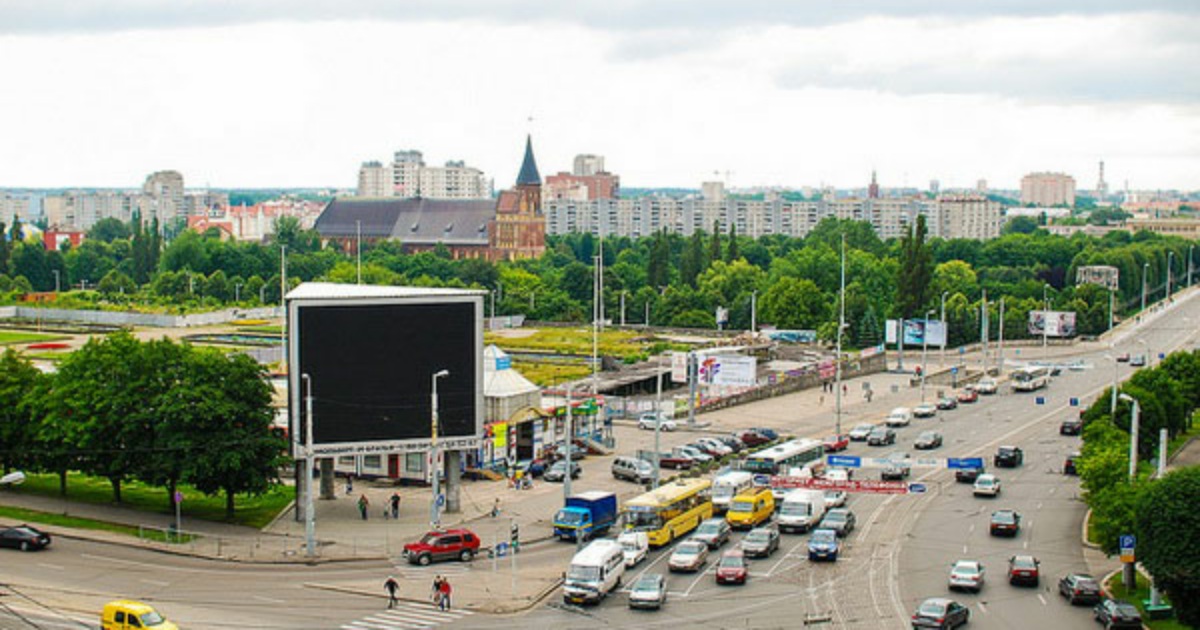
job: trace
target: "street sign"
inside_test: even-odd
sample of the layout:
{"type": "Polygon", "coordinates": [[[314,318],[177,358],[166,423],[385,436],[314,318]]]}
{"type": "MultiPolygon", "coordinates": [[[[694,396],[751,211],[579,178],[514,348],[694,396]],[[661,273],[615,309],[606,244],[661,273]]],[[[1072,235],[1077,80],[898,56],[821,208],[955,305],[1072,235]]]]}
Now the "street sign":
{"type": "Polygon", "coordinates": [[[1071,397],[1069,400],[1069,406],[1070,406],[1074,407],[1079,406],[1079,399],[1076,397],[1071,397]]]}
{"type": "Polygon", "coordinates": [[[951,373],[956,375],[958,372],[958,368],[957,366],[953,366],[950,371],[951,373]]]}
{"type": "Polygon", "coordinates": [[[184,494],[180,491],[176,491],[173,496],[175,504],[181,504],[184,499],[184,494]]]}
{"type": "Polygon", "coordinates": [[[925,484],[921,483],[910,483],[908,487],[908,492],[912,494],[918,494],[925,493],[927,488],[925,484]]]}
{"type": "Polygon", "coordinates": [[[1121,562],[1126,563],[1132,563],[1136,561],[1135,547],[1136,545],[1136,539],[1134,535],[1127,534],[1119,536],[1120,558],[1121,562]]]}
{"type": "Polygon", "coordinates": [[[509,544],[505,542],[497,543],[495,550],[498,557],[504,557],[507,555],[509,544]]]}
{"type": "Polygon", "coordinates": [[[841,455],[827,455],[827,464],[830,466],[835,466],[851,468],[857,468],[861,466],[861,458],[857,456],[841,455]]]}
{"type": "Polygon", "coordinates": [[[951,469],[970,469],[983,468],[984,464],[983,458],[947,458],[947,467],[951,469]]]}
{"type": "Polygon", "coordinates": [[[437,496],[436,502],[438,507],[444,507],[445,503],[445,495],[439,493],[437,496]]]}
{"type": "Polygon", "coordinates": [[[1035,400],[1035,404],[1038,405],[1044,405],[1045,403],[1045,398],[1041,396],[1037,396],[1035,400]]]}

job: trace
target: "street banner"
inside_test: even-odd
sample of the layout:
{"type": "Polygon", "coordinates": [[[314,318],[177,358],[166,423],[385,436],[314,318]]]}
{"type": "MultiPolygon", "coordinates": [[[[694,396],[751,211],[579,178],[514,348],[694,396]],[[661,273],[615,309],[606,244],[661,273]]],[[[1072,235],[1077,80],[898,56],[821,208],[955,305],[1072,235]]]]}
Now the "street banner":
{"type": "Polygon", "coordinates": [[[842,490],[848,492],[887,494],[908,494],[908,483],[900,481],[862,480],[848,480],[842,481],[803,477],[796,477],[774,476],[771,480],[771,487],[787,489],[804,488],[823,490],[842,490]]]}
{"type": "Polygon", "coordinates": [[[685,352],[673,352],[671,355],[671,381],[674,383],[688,383],[687,365],[688,361],[688,354],[685,352]]]}

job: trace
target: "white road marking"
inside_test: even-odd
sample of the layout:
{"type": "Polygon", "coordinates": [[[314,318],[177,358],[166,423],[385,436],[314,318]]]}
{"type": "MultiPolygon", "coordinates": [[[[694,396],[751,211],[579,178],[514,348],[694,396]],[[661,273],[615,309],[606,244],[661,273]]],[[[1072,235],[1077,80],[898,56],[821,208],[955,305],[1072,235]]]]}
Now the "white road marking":
{"type": "Polygon", "coordinates": [[[1039,593],[1037,596],[1042,605],[1045,606],[1049,604],[1042,594],[1039,593]]]}
{"type": "Polygon", "coordinates": [[[286,600],[268,597],[260,595],[253,595],[252,597],[256,599],[267,603],[278,604],[283,604],[287,603],[286,600]]]}
{"type": "Polygon", "coordinates": [[[1023,543],[1023,547],[1024,549],[1028,549],[1029,544],[1028,541],[1024,541],[1023,543]]]}
{"type": "Polygon", "coordinates": [[[969,546],[965,545],[963,547],[963,554],[966,554],[968,551],[968,547],[969,546]]]}
{"type": "Polygon", "coordinates": [[[986,614],[988,614],[988,610],[986,606],[983,602],[979,602],[978,607],[981,613],[986,614]]]}
{"type": "Polygon", "coordinates": [[[975,530],[976,526],[973,522],[969,527],[969,533],[973,533],[975,530]]]}
{"type": "Polygon", "coordinates": [[[159,586],[169,586],[170,582],[158,580],[146,578],[140,578],[139,581],[148,584],[159,586]]]}
{"type": "Polygon", "coordinates": [[[62,571],[66,569],[62,566],[48,563],[39,563],[39,566],[49,569],[53,570],[62,571]]]}

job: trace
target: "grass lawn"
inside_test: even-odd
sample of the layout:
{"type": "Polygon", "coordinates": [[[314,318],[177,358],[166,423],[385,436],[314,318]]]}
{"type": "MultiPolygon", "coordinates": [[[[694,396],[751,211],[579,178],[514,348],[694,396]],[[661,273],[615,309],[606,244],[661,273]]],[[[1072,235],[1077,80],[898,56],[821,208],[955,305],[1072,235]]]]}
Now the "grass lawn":
{"type": "MultiPolygon", "coordinates": [[[[506,350],[545,352],[551,354],[591,355],[592,349],[592,332],[589,326],[536,328],[531,336],[509,337],[485,332],[485,344],[494,344],[506,350]]],[[[599,354],[624,358],[643,357],[672,349],[687,350],[688,346],[667,342],[636,331],[608,329],[600,333],[598,342],[599,354]]]]}
{"type": "Polygon", "coordinates": [[[512,366],[526,378],[538,385],[545,387],[571,380],[582,378],[591,374],[591,367],[585,364],[577,363],[543,362],[534,362],[514,361],[512,366]]]}
{"type": "Polygon", "coordinates": [[[42,351],[40,352],[22,352],[23,356],[31,360],[44,360],[57,362],[62,360],[71,354],[71,351],[42,351]]]}
{"type": "Polygon", "coordinates": [[[32,332],[4,330],[0,330],[0,345],[6,345],[45,342],[61,340],[69,338],[62,335],[45,334],[32,332]]]}
{"type": "MultiPolygon", "coordinates": [[[[288,505],[294,495],[289,486],[279,485],[258,498],[240,494],[235,497],[235,512],[234,523],[257,528],[263,527],[288,505]]],[[[169,506],[165,489],[127,480],[122,486],[122,502],[125,506],[152,514],[169,516],[174,513],[169,506]]],[[[72,472],[68,475],[68,500],[86,503],[107,504],[112,503],[112,489],[107,479],[72,472]]],[[[189,486],[181,485],[179,489],[184,495],[183,514],[189,517],[224,522],[224,495],[206,496],[189,486]]],[[[57,497],[59,488],[57,474],[29,474],[24,484],[14,488],[13,492],[57,497]]]]}
{"type": "MultiPolygon", "coordinates": [[[[1116,574],[1103,588],[1115,599],[1123,599],[1133,604],[1142,612],[1143,620],[1146,626],[1155,630],[1187,630],[1188,626],[1181,624],[1175,619],[1150,620],[1143,609],[1143,600],[1149,600],[1149,583],[1145,576],[1137,572],[1136,589],[1133,593],[1127,591],[1120,573],[1116,574]]],[[[1164,603],[1170,603],[1163,596],[1164,603]]]]}
{"type": "Polygon", "coordinates": [[[255,334],[283,334],[284,330],[282,325],[249,325],[243,326],[239,325],[236,329],[240,332],[255,334]]]}
{"type": "Polygon", "coordinates": [[[140,530],[136,527],[83,518],[6,506],[0,506],[0,516],[24,523],[40,524],[80,529],[106,531],[126,535],[154,540],[162,542],[189,542],[193,537],[189,535],[168,538],[161,530],[140,530]]]}

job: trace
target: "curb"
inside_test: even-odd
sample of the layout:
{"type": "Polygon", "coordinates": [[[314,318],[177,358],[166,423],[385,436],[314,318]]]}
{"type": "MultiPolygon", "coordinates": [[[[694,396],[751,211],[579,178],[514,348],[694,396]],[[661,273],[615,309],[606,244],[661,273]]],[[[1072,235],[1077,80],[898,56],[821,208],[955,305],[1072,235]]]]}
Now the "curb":
{"type": "Polygon", "coordinates": [[[1096,550],[1101,550],[1100,545],[1091,542],[1088,536],[1090,518],[1092,514],[1092,510],[1090,508],[1085,512],[1085,516],[1082,523],[1081,540],[1081,544],[1085,547],[1096,550]]]}

